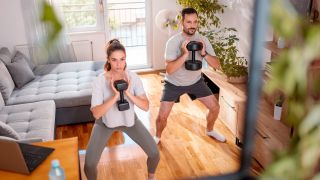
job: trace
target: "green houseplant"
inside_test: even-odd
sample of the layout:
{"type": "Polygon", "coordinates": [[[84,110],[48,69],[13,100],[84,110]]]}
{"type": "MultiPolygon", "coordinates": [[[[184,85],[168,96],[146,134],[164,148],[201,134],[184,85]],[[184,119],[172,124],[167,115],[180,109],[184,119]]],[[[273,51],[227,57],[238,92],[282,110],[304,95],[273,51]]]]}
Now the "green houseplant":
{"type": "Polygon", "coordinates": [[[239,40],[235,34],[234,36],[234,32],[236,32],[236,29],[232,28],[224,28],[218,31],[207,31],[203,33],[209,40],[213,47],[218,58],[219,58],[222,72],[228,77],[246,77],[248,73],[247,68],[247,60],[243,57],[236,56],[238,51],[236,45],[236,44],[239,40]]]}
{"type": "Polygon", "coordinates": [[[236,45],[239,40],[235,34],[237,29],[233,28],[223,28],[217,31],[213,30],[207,31],[210,27],[214,26],[218,29],[220,26],[220,20],[218,16],[215,15],[218,13],[223,13],[225,6],[219,4],[217,0],[176,0],[180,5],[184,7],[192,7],[196,9],[198,13],[199,17],[199,23],[200,27],[199,29],[199,33],[207,37],[212,45],[214,49],[216,54],[219,59],[221,67],[221,71],[227,76],[227,80],[229,81],[236,77],[241,77],[242,81],[245,81],[248,73],[247,68],[247,61],[244,57],[240,57],[237,55],[238,51],[236,45]]]}

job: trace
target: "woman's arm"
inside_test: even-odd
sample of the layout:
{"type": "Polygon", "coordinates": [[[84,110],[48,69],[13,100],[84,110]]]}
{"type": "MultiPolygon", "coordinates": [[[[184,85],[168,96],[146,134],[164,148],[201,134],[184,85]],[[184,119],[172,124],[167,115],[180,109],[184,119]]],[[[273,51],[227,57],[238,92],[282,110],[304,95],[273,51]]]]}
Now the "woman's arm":
{"type": "Polygon", "coordinates": [[[133,101],[133,103],[141,109],[145,111],[148,111],[149,109],[149,101],[146,95],[144,94],[139,96],[135,96],[129,92],[126,92],[127,97],[132,101],[133,101]]]}
{"type": "MultiPolygon", "coordinates": [[[[128,84],[128,87],[126,91],[125,92],[126,96],[137,106],[141,109],[145,111],[148,111],[149,109],[149,101],[147,97],[144,93],[138,96],[136,96],[130,92],[131,87],[132,83],[130,78],[129,77],[128,73],[124,74],[126,75],[125,77],[128,84]]],[[[141,88],[139,89],[143,90],[139,92],[144,92],[141,80],[139,78],[139,80],[138,84],[135,85],[141,88]]]]}
{"type": "Polygon", "coordinates": [[[93,115],[96,120],[102,117],[110,108],[114,103],[116,103],[119,98],[120,94],[115,88],[113,85],[114,80],[112,76],[110,78],[110,88],[111,86],[113,93],[114,91],[114,96],[113,96],[109,99],[105,101],[100,105],[95,106],[90,109],[93,115]]]}
{"type": "Polygon", "coordinates": [[[90,109],[93,115],[96,120],[102,117],[110,108],[118,99],[118,97],[117,96],[113,96],[113,97],[104,102],[103,104],[95,106],[90,109]]]}

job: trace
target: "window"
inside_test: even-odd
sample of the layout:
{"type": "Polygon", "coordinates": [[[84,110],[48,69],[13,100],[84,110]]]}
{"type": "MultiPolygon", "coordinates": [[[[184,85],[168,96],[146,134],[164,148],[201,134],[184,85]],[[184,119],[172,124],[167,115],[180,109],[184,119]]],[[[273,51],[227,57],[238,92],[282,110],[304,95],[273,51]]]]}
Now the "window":
{"type": "Polygon", "coordinates": [[[101,1],[95,0],[61,0],[57,3],[59,8],[63,15],[67,28],[69,32],[75,32],[88,31],[101,30],[102,28],[101,17],[100,13],[99,8],[101,1]]]}
{"type": "Polygon", "coordinates": [[[146,16],[147,10],[148,5],[146,0],[108,0],[107,5],[105,11],[105,20],[107,20],[106,36],[111,38],[117,38],[126,48],[128,68],[133,69],[146,68],[151,66],[150,58],[146,58],[148,57],[147,50],[147,34],[147,30],[148,26],[147,21],[148,16],[146,16]]]}

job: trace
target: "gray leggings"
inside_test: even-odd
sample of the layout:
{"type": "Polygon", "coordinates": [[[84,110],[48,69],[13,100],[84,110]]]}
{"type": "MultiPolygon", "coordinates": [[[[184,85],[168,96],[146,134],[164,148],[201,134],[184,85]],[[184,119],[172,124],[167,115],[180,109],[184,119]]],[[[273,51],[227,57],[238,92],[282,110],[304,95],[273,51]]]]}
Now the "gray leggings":
{"type": "Polygon", "coordinates": [[[128,127],[122,126],[114,128],[109,128],[105,126],[101,119],[97,120],[94,125],[90,139],[87,148],[86,152],[84,170],[88,180],[97,180],[97,165],[99,161],[106,144],[111,135],[115,130],[119,130],[126,133],[128,135],[144,150],[148,157],[147,161],[148,173],[155,173],[156,168],[160,159],[159,151],[156,144],[149,132],[137,118],[135,118],[135,123],[132,127],[128,127]]]}

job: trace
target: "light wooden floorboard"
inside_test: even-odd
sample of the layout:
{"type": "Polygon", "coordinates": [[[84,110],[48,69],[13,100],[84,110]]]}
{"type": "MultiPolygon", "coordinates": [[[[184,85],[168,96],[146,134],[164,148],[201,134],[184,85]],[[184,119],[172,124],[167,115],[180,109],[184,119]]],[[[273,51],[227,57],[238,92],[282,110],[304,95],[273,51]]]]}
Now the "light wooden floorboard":
{"type": "MultiPolygon", "coordinates": [[[[206,119],[206,114],[208,110],[198,101],[191,101],[187,95],[182,95],[180,103],[174,105],[173,109],[169,117],[167,127],[164,131],[161,142],[158,146],[160,151],[160,161],[156,173],[156,180],[165,180],[185,178],[195,178],[208,175],[219,175],[235,171],[239,168],[240,150],[234,143],[234,137],[225,125],[219,120],[216,123],[215,128],[227,137],[227,143],[221,143],[205,135],[206,119]]],[[[104,179],[125,180],[130,179],[135,180],[146,179],[147,174],[146,161],[146,156],[140,147],[134,143],[127,135],[124,135],[120,132],[116,132],[110,139],[106,148],[102,154],[98,168],[99,173],[98,175],[99,179],[104,179]]],[[[145,126],[149,129],[151,134],[155,134],[155,120],[158,112],[163,83],[161,84],[162,77],[155,74],[145,74],[140,76],[150,101],[150,118],[141,119],[145,126]]],[[[94,123],[57,127],[56,134],[56,138],[65,138],[74,136],[78,136],[79,140],[79,149],[85,149],[94,123]]],[[[80,157],[81,171],[83,179],[85,180],[83,172],[84,154],[81,153],[80,157]]]]}

